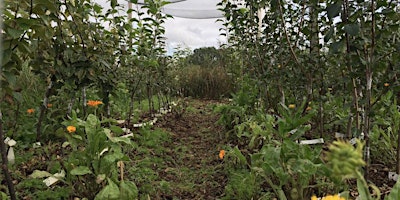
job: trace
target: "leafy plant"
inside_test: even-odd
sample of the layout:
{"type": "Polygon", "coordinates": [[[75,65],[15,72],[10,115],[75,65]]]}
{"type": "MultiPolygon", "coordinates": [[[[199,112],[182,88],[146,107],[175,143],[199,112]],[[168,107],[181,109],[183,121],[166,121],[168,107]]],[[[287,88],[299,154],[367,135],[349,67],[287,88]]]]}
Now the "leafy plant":
{"type": "Polygon", "coordinates": [[[114,135],[123,133],[122,129],[112,125],[109,129],[101,126],[114,120],[110,120],[100,121],[95,115],[89,114],[86,121],[80,120],[73,111],[72,119],[63,123],[67,128],[70,133],[66,135],[68,141],[65,145],[71,145],[72,151],[68,157],[67,163],[63,164],[68,174],[66,181],[73,187],[74,194],[81,197],[86,197],[90,199],[132,199],[137,197],[137,189],[134,183],[123,179],[123,175],[124,169],[122,165],[123,161],[129,161],[129,158],[123,153],[122,148],[123,144],[133,147],[135,146],[129,138],[118,137],[114,135]],[[118,163],[120,166],[116,167],[118,163]],[[121,177],[119,180],[118,175],[121,177]]]}
{"type": "Polygon", "coordinates": [[[245,149],[241,151],[236,147],[231,150],[229,154],[229,158],[233,158],[234,167],[239,166],[250,169],[249,173],[253,174],[261,185],[267,184],[272,190],[259,192],[258,195],[265,193],[272,192],[280,199],[304,199],[311,196],[313,189],[315,185],[322,185],[328,183],[318,183],[317,179],[322,177],[325,173],[326,167],[323,163],[320,157],[322,150],[322,146],[311,146],[299,144],[298,139],[302,138],[311,127],[307,124],[314,114],[314,112],[310,112],[302,116],[302,109],[296,109],[292,104],[288,107],[283,105],[279,113],[282,117],[277,119],[271,115],[259,113],[252,117],[249,117],[247,121],[236,126],[239,138],[245,136],[247,139],[249,150],[245,149]]]}

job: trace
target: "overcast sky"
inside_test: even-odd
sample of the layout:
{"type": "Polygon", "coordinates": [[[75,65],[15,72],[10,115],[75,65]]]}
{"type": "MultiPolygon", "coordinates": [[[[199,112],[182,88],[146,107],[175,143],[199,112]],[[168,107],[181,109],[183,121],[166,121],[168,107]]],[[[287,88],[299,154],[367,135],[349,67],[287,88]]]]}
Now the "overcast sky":
{"type": "MultiPolygon", "coordinates": [[[[167,41],[167,47],[169,52],[179,45],[185,47],[193,48],[191,49],[207,46],[219,46],[219,44],[225,42],[225,38],[220,35],[219,29],[222,28],[222,23],[216,22],[217,18],[211,19],[189,19],[178,17],[174,17],[173,19],[169,19],[165,24],[167,41]]],[[[166,9],[179,9],[188,10],[194,13],[204,13],[205,15],[210,13],[210,11],[214,11],[217,9],[216,4],[221,0],[186,0],[186,1],[170,4],[166,6],[166,9]]],[[[93,0],[104,7],[109,9],[109,2],[106,0],[93,0]]],[[[127,0],[118,0],[119,4],[127,8],[127,0]]]]}

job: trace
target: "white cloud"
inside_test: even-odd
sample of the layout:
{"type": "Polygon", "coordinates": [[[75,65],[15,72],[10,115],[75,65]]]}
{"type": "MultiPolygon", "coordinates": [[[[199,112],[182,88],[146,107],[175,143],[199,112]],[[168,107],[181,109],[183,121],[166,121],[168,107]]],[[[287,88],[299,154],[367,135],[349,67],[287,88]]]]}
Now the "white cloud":
{"type": "Polygon", "coordinates": [[[165,25],[166,31],[167,43],[169,44],[176,43],[180,43],[185,44],[190,47],[213,46],[218,45],[219,41],[219,34],[220,34],[219,30],[222,26],[221,23],[217,23],[215,19],[191,19],[175,18],[167,21],[165,25]]]}
{"type": "MultiPolygon", "coordinates": [[[[182,45],[187,46],[191,48],[196,48],[206,46],[218,46],[220,42],[225,42],[225,38],[220,36],[219,28],[222,28],[222,23],[215,21],[218,19],[188,19],[177,17],[172,19],[168,19],[164,25],[166,29],[167,45],[169,50],[175,48],[178,44],[182,45]]],[[[166,6],[166,8],[178,9],[191,10],[201,10],[205,12],[208,11],[217,9],[216,5],[220,0],[187,0],[182,2],[176,3],[172,3],[166,6]]],[[[109,2],[106,0],[93,0],[104,7],[109,7],[109,2]]],[[[126,8],[127,8],[127,0],[118,0],[118,2],[126,8]]]]}

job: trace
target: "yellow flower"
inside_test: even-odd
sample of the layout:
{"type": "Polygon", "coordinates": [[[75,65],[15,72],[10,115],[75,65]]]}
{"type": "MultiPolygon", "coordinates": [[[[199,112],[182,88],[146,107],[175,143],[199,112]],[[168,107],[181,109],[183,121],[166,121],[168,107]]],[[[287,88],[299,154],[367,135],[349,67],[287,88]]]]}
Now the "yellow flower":
{"type": "Polygon", "coordinates": [[[297,106],[294,104],[290,104],[288,107],[288,108],[293,109],[297,106]]]}
{"type": "MultiPolygon", "coordinates": [[[[338,196],[340,195],[330,195],[320,198],[322,200],[347,200],[343,197],[338,196]]],[[[314,194],[311,198],[311,200],[316,200],[318,199],[314,194]]]]}
{"type": "Polygon", "coordinates": [[[311,200],[317,200],[317,198],[314,194],[311,198],[311,200]]]}
{"type": "Polygon", "coordinates": [[[391,85],[388,83],[384,83],[385,88],[386,87],[389,87],[391,85]]]}
{"type": "Polygon", "coordinates": [[[95,100],[97,101],[91,100],[90,99],[87,103],[88,106],[93,107],[97,107],[99,105],[104,103],[101,101],[99,101],[95,100]]]}
{"type": "Polygon", "coordinates": [[[225,154],[225,150],[220,150],[219,157],[221,160],[224,158],[225,154]]]}
{"type": "Polygon", "coordinates": [[[34,113],[36,111],[32,108],[31,108],[27,110],[27,113],[30,114],[34,113]]]}
{"type": "Polygon", "coordinates": [[[76,131],[76,127],[72,126],[68,126],[67,129],[68,132],[71,133],[75,132],[76,131]]]}

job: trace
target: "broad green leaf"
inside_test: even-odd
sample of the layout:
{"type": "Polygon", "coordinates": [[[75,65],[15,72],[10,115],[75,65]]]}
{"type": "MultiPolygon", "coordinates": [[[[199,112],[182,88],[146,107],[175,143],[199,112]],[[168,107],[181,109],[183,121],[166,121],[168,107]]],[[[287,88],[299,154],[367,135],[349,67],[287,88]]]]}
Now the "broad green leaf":
{"type": "Polygon", "coordinates": [[[13,92],[13,96],[18,102],[22,102],[23,100],[22,94],[19,92],[13,92]]]}
{"type": "Polygon", "coordinates": [[[73,134],[72,137],[79,140],[83,140],[82,136],[75,134],[73,134]]]}
{"type": "Polygon", "coordinates": [[[110,2],[111,8],[113,8],[114,9],[117,5],[117,0],[111,0],[110,2]]]}
{"type": "Polygon", "coordinates": [[[279,199],[283,200],[287,200],[286,196],[283,190],[281,189],[278,190],[279,198],[279,199]]]}
{"type": "Polygon", "coordinates": [[[115,137],[111,135],[111,130],[109,129],[104,129],[104,131],[107,136],[110,140],[111,141],[114,143],[117,143],[122,142],[129,145],[133,145],[130,139],[125,137],[115,137]]]}
{"type": "Polygon", "coordinates": [[[113,125],[112,126],[111,124],[110,129],[114,134],[120,135],[124,133],[124,132],[121,127],[113,125]]]}
{"type": "Polygon", "coordinates": [[[70,143],[66,141],[66,143],[65,141],[62,145],[62,148],[65,148],[70,145],[70,143]]]}
{"type": "Polygon", "coordinates": [[[344,191],[339,194],[341,198],[342,197],[346,199],[349,199],[350,195],[350,192],[348,191],[344,191]]]}
{"type": "Polygon", "coordinates": [[[344,26],[344,28],[345,32],[352,36],[358,35],[357,34],[360,32],[360,28],[358,24],[348,24],[344,26]]]}
{"type": "Polygon", "coordinates": [[[80,176],[78,175],[92,174],[91,170],[88,167],[84,166],[79,166],[77,167],[72,170],[71,170],[70,174],[72,175],[76,175],[80,176]]]}
{"type": "Polygon", "coordinates": [[[358,179],[357,180],[357,187],[359,194],[360,199],[365,200],[369,200],[371,199],[367,186],[364,185],[362,180],[358,179]]]}
{"type": "MultiPolygon", "coordinates": [[[[3,60],[1,64],[0,62],[0,64],[4,65],[2,64],[6,64],[11,61],[12,54],[12,50],[10,49],[3,49],[3,60]]],[[[5,47],[4,45],[3,47],[5,47]]]]}
{"type": "Polygon", "coordinates": [[[124,156],[124,154],[119,152],[112,152],[114,153],[110,153],[104,156],[104,160],[105,160],[110,163],[115,162],[118,160],[121,160],[124,156]]]}
{"type": "Polygon", "coordinates": [[[0,191],[0,199],[5,200],[6,200],[10,199],[6,193],[0,191]]]}
{"type": "Polygon", "coordinates": [[[120,192],[118,187],[111,179],[107,178],[108,182],[108,185],[105,187],[96,195],[95,200],[120,200],[120,192]]]}
{"type": "Polygon", "coordinates": [[[120,200],[128,200],[137,199],[138,197],[138,189],[136,185],[132,182],[128,181],[129,182],[126,182],[122,180],[120,184],[120,191],[121,197],[120,195],[120,200]]]}
{"type": "Polygon", "coordinates": [[[344,48],[345,47],[345,43],[342,41],[338,41],[340,42],[333,42],[330,46],[329,48],[330,52],[331,53],[335,53],[333,54],[341,52],[344,48]]]}
{"type": "Polygon", "coordinates": [[[385,196],[385,200],[398,200],[400,196],[400,178],[395,185],[393,187],[389,195],[385,196]]]}
{"type": "Polygon", "coordinates": [[[6,32],[12,37],[10,38],[16,39],[20,37],[21,37],[21,36],[24,32],[24,30],[21,30],[9,28],[5,30],[7,31],[6,32]]]}
{"type": "Polygon", "coordinates": [[[332,20],[334,17],[338,16],[341,11],[341,4],[337,3],[330,5],[327,7],[327,14],[329,19],[332,20]]]}
{"type": "Polygon", "coordinates": [[[4,74],[9,85],[11,85],[13,88],[16,84],[17,79],[16,76],[13,74],[8,72],[4,72],[4,74]]]}
{"type": "Polygon", "coordinates": [[[245,157],[238,148],[237,145],[233,150],[233,154],[234,154],[237,159],[238,157],[239,162],[242,164],[247,164],[247,161],[245,157]]]}
{"type": "Polygon", "coordinates": [[[324,42],[328,42],[332,37],[334,33],[334,28],[332,27],[331,26],[329,30],[324,37],[324,42]]]}
{"type": "Polygon", "coordinates": [[[103,9],[100,5],[96,3],[93,7],[93,10],[97,13],[101,13],[102,9],[103,9]]]}
{"type": "Polygon", "coordinates": [[[99,124],[99,120],[98,119],[95,115],[91,114],[90,114],[87,119],[87,121],[90,125],[95,126],[99,124]]]}

